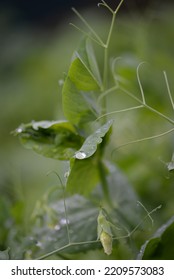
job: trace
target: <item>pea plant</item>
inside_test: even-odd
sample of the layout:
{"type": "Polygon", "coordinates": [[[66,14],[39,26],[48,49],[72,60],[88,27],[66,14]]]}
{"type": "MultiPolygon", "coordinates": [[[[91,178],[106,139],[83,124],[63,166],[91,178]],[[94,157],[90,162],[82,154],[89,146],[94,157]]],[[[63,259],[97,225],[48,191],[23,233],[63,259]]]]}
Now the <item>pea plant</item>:
{"type": "MultiPolygon", "coordinates": [[[[116,71],[119,58],[110,60],[109,49],[116,17],[124,0],[121,0],[117,8],[113,9],[103,0],[97,6],[108,10],[111,15],[111,22],[106,40],[101,37],[76,9],[72,9],[85,27],[85,31],[74,24],[71,24],[84,35],[83,36],[78,48],[74,53],[68,72],[64,77],[62,89],[62,105],[65,119],[53,121],[35,121],[19,126],[14,132],[25,147],[45,156],[61,161],[69,162],[69,166],[65,175],[59,174],[58,169],[55,173],[58,177],[59,186],[49,189],[36,205],[31,219],[35,225],[32,235],[33,239],[29,241],[21,257],[42,259],[51,258],[73,258],[76,253],[88,253],[92,251],[101,253],[95,258],[131,258],[148,259],[155,258],[154,241],[157,249],[165,234],[171,236],[174,229],[174,218],[172,218],[164,225],[147,241],[147,230],[153,222],[152,214],[162,206],[159,205],[150,211],[140,202],[137,195],[125,177],[112,161],[112,155],[108,155],[107,148],[112,138],[112,130],[115,124],[112,116],[125,112],[145,109],[150,111],[170,124],[170,128],[162,133],[124,143],[120,146],[123,146],[164,136],[174,131],[174,120],[156,109],[147,103],[140,77],[139,71],[142,63],[138,65],[136,75],[139,88],[139,96],[128,90],[124,82],[124,77],[120,76],[116,71]],[[135,104],[130,107],[110,112],[107,107],[107,99],[109,95],[120,92],[132,99],[135,104]],[[98,64],[95,51],[97,47],[103,50],[103,63],[98,64]],[[31,248],[37,239],[36,246],[31,248]]],[[[174,104],[166,72],[163,71],[170,103],[174,110],[174,104]]],[[[173,172],[173,159],[167,166],[169,171],[173,172]]],[[[114,154],[119,147],[113,147],[114,154]]]]}

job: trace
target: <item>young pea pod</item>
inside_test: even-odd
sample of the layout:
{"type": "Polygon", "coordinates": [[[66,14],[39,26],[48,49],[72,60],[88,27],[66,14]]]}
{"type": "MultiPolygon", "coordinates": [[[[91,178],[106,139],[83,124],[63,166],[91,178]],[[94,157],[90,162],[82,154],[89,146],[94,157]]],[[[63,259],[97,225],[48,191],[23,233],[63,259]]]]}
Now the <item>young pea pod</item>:
{"type": "Polygon", "coordinates": [[[107,255],[110,255],[112,252],[112,234],[110,224],[103,212],[102,208],[99,213],[97,221],[98,223],[98,229],[97,227],[98,235],[98,239],[100,240],[103,247],[104,251],[107,255]]]}

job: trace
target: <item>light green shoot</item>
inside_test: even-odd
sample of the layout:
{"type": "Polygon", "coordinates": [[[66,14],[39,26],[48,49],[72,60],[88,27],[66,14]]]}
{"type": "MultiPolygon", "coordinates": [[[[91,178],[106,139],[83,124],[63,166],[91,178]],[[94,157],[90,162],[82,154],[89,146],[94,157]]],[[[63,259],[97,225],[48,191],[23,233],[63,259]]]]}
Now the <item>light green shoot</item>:
{"type": "Polygon", "coordinates": [[[111,227],[113,227],[117,229],[118,230],[120,230],[120,228],[119,228],[114,225],[109,221],[108,220],[105,214],[104,215],[104,210],[101,208],[99,212],[99,214],[97,220],[97,232],[98,236],[97,239],[101,241],[104,251],[107,255],[110,255],[112,252],[112,234],[111,227]]]}
{"type": "Polygon", "coordinates": [[[97,221],[98,227],[97,225],[98,238],[101,242],[105,253],[108,255],[110,255],[112,252],[112,235],[110,223],[107,219],[103,212],[103,210],[101,209],[98,216],[97,221]]]}
{"type": "Polygon", "coordinates": [[[102,232],[103,231],[107,232],[108,234],[112,236],[112,234],[111,230],[110,223],[107,219],[103,212],[103,209],[100,210],[97,220],[98,224],[97,232],[98,234],[98,239],[99,239],[102,232]]]}

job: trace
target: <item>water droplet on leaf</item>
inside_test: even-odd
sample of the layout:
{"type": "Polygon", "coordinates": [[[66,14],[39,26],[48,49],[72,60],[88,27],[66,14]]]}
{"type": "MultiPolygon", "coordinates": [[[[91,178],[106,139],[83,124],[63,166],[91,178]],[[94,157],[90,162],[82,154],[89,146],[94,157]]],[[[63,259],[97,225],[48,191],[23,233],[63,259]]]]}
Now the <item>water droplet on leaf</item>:
{"type": "Polygon", "coordinates": [[[43,244],[39,241],[37,241],[36,246],[42,248],[43,244]]]}
{"type": "Polygon", "coordinates": [[[64,177],[65,178],[67,179],[70,173],[70,169],[69,171],[65,172],[64,177]]]}
{"type": "Polygon", "coordinates": [[[85,155],[87,154],[81,151],[80,151],[76,153],[75,156],[77,159],[82,159],[86,158],[87,155],[85,155]]]}
{"type": "Polygon", "coordinates": [[[59,224],[58,224],[56,225],[55,225],[54,229],[57,231],[59,231],[61,228],[59,224]]]}
{"type": "Polygon", "coordinates": [[[63,217],[60,221],[60,225],[66,225],[68,223],[69,225],[69,221],[64,218],[63,217]]]}
{"type": "Polygon", "coordinates": [[[19,128],[16,130],[18,134],[19,133],[20,133],[24,130],[21,128],[19,128]]]}

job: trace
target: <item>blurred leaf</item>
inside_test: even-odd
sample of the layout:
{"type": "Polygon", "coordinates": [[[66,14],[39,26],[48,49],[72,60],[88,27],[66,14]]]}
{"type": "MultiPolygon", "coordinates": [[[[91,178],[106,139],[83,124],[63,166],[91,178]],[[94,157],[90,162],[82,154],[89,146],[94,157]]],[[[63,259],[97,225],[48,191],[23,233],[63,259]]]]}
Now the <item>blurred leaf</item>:
{"type": "MultiPolygon", "coordinates": [[[[66,254],[74,254],[82,252],[83,253],[90,250],[101,248],[101,253],[104,257],[102,246],[100,242],[88,243],[88,242],[97,240],[97,219],[103,198],[100,184],[99,183],[92,195],[93,196],[93,200],[85,198],[79,195],[76,195],[66,198],[67,213],[68,219],[68,225],[70,232],[70,239],[72,243],[80,242],[84,242],[84,244],[77,244],[61,250],[62,258],[66,258],[66,254]]],[[[111,258],[117,255],[117,249],[120,245],[122,238],[118,243],[119,237],[127,236],[127,231],[124,230],[124,227],[131,230],[133,228],[141,221],[141,209],[137,208],[137,198],[132,188],[129,184],[127,180],[121,172],[112,166],[110,171],[111,171],[107,178],[111,200],[111,205],[113,205],[108,212],[108,216],[112,223],[120,228],[117,240],[113,240],[113,254],[111,254],[111,258]]],[[[57,212],[57,224],[52,229],[46,224],[40,227],[33,227],[33,239],[35,243],[40,244],[40,248],[36,245],[28,249],[33,252],[32,258],[37,257],[50,252],[68,244],[67,232],[65,214],[63,210],[64,208],[64,201],[54,196],[54,201],[45,202],[47,206],[57,212]]],[[[125,243],[126,237],[124,243],[124,250],[122,254],[122,258],[127,258],[127,256],[129,245],[125,243]]],[[[44,216],[46,213],[42,212],[43,217],[41,217],[42,221],[47,221],[44,216]]],[[[82,164],[86,160],[82,161],[77,161],[82,164]]],[[[92,160],[89,157],[86,161],[92,160]]],[[[101,207],[106,207],[103,203],[101,207]]],[[[115,232],[112,227],[113,235],[115,232]]],[[[53,255],[49,258],[53,259],[53,255]]],[[[87,178],[90,179],[90,174],[87,178]]],[[[94,169],[92,166],[90,170],[94,169]]],[[[69,255],[69,256],[71,260],[71,255],[69,255]]]]}
{"type": "Polygon", "coordinates": [[[0,260],[9,260],[10,259],[9,254],[9,250],[11,249],[7,248],[6,250],[2,251],[0,251],[0,260]]]}
{"type": "MultiPolygon", "coordinates": [[[[110,173],[107,177],[107,183],[109,190],[109,194],[111,201],[111,209],[112,210],[108,211],[107,210],[108,218],[109,216],[112,223],[120,228],[124,228],[124,226],[130,231],[140,222],[142,213],[142,209],[137,205],[138,198],[134,190],[128,181],[125,175],[115,166],[110,164],[111,163],[106,163],[106,165],[110,173]]],[[[95,189],[98,194],[98,202],[99,200],[102,204],[103,199],[103,195],[101,189],[99,192],[98,188],[101,186],[99,186],[95,189]]],[[[102,206],[105,207],[105,205],[101,204],[102,206]]],[[[115,233],[118,234],[118,231],[115,233]]],[[[125,236],[125,232],[124,230],[124,234],[125,236]]]]}
{"type": "Polygon", "coordinates": [[[78,159],[83,159],[91,157],[96,151],[97,149],[97,145],[101,143],[103,139],[102,138],[104,137],[111,127],[112,123],[113,125],[113,120],[110,120],[102,126],[94,132],[94,133],[87,137],[87,138],[84,142],[81,148],[75,153],[75,157],[78,159]]]}
{"type": "Polygon", "coordinates": [[[115,70],[113,74],[114,74],[115,79],[122,85],[130,90],[133,83],[133,87],[134,89],[134,84],[138,83],[137,82],[136,69],[139,63],[138,58],[134,55],[130,53],[131,54],[127,54],[122,58],[117,58],[113,63],[113,70],[115,70]]]}
{"type": "Polygon", "coordinates": [[[142,247],[138,256],[138,259],[149,260],[173,260],[174,254],[174,245],[173,247],[174,239],[174,215],[168,222],[160,227],[151,239],[146,242],[142,247]]]}
{"type": "MultiPolygon", "coordinates": [[[[66,199],[66,203],[68,212],[68,224],[70,231],[69,233],[71,242],[80,242],[87,241],[96,240],[97,236],[96,229],[96,221],[97,217],[98,209],[91,201],[84,198],[78,195],[70,197],[66,199]],[[89,232],[87,236],[87,231],[89,232]],[[90,232],[88,229],[90,228],[90,232]]],[[[33,236],[33,240],[37,241],[37,244],[40,244],[40,248],[37,246],[32,246],[28,249],[31,251],[32,249],[32,258],[39,257],[44,254],[60,248],[68,244],[68,237],[66,224],[65,213],[63,212],[64,206],[63,200],[57,200],[54,202],[50,203],[51,208],[56,212],[58,217],[57,222],[53,228],[48,227],[46,224],[41,227],[34,227],[32,235],[33,236]]],[[[61,254],[69,253],[71,254],[75,253],[84,252],[90,249],[94,249],[99,244],[89,244],[87,243],[83,245],[69,246],[67,249],[61,250],[61,254]]],[[[53,259],[53,255],[49,258],[53,259]]],[[[45,219],[43,215],[42,220],[45,219]]]]}
{"type": "Polygon", "coordinates": [[[34,122],[34,121],[26,125],[22,125],[14,131],[14,135],[18,135],[22,143],[26,148],[31,149],[38,153],[51,158],[62,160],[67,160],[71,158],[82,143],[82,139],[76,132],[74,128],[69,122],[65,121],[46,121],[34,122]]]}

